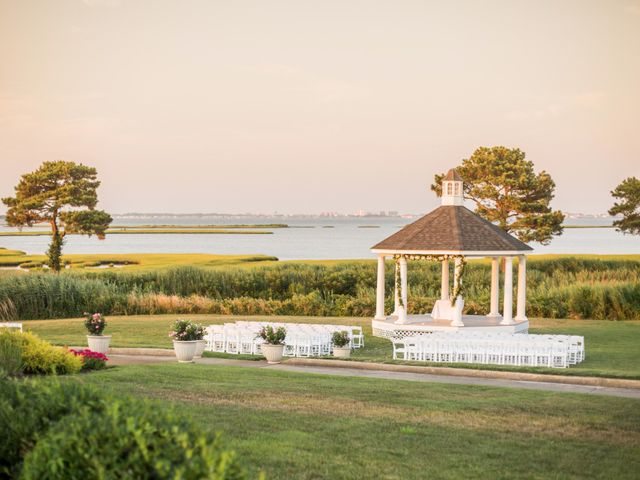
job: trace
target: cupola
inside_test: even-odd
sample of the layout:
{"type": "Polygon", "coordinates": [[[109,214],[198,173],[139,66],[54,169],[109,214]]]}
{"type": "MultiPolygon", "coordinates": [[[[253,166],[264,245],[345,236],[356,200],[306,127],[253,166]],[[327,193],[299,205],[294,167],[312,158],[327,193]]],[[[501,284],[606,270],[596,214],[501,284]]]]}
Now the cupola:
{"type": "Polygon", "coordinates": [[[442,181],[442,187],[441,204],[444,206],[459,206],[463,205],[463,181],[455,169],[450,169],[442,181]]]}

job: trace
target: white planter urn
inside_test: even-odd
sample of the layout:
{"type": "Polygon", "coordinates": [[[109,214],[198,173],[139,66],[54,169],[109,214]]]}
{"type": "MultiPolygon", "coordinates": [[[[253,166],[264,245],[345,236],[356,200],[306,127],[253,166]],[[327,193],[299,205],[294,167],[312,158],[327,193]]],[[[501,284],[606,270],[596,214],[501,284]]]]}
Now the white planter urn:
{"type": "Polygon", "coordinates": [[[88,348],[92,351],[104,354],[107,354],[111,338],[111,335],[87,335],[88,348]]]}
{"type": "Polygon", "coordinates": [[[276,364],[281,362],[283,357],[284,345],[274,345],[265,343],[261,345],[261,350],[266,359],[268,364],[276,364]]]}
{"type": "Polygon", "coordinates": [[[196,351],[197,345],[197,340],[191,341],[173,341],[174,349],[177,358],[179,363],[192,363],[196,351]]]}
{"type": "Polygon", "coordinates": [[[333,356],[337,358],[348,358],[350,357],[351,349],[349,346],[339,347],[335,347],[334,345],[333,352],[333,356]]]}
{"type": "Polygon", "coordinates": [[[198,359],[202,358],[202,356],[207,344],[207,340],[197,340],[196,343],[197,341],[194,357],[192,358],[197,359],[198,359]]]}

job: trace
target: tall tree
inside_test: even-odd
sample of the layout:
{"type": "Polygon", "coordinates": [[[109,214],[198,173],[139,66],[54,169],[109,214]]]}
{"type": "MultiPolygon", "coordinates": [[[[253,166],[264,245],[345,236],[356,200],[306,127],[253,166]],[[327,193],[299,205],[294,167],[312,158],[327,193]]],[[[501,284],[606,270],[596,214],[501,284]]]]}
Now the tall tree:
{"type": "Polygon", "coordinates": [[[635,177],[629,177],[619,184],[611,193],[613,197],[619,200],[619,202],[614,202],[613,206],[608,212],[611,216],[622,215],[622,219],[613,221],[613,224],[618,230],[624,233],[640,234],[640,180],[635,177]]]}
{"type": "Polygon", "coordinates": [[[38,223],[47,223],[51,226],[52,240],[47,253],[49,267],[56,272],[60,272],[62,250],[65,234],[72,233],[88,235],[95,235],[100,239],[104,239],[106,230],[113,219],[106,212],[94,209],[98,203],[97,190],[100,184],[97,178],[97,169],[72,162],[62,161],[44,162],[36,171],[23,175],[15,189],[15,197],[2,198],[2,202],[7,206],[6,220],[9,225],[18,227],[31,226],[38,223]]]}
{"type": "MultiPolygon", "coordinates": [[[[489,147],[480,147],[456,169],[464,182],[464,198],[474,201],[476,213],[525,242],[534,241],[547,245],[554,235],[562,235],[564,216],[561,211],[552,211],[550,203],[554,196],[555,184],[550,175],[544,171],[535,174],[533,162],[525,159],[525,153],[518,149],[511,149],[501,146],[489,147]]],[[[435,175],[435,181],[430,188],[441,196],[441,182],[444,175],[435,175]]]]}

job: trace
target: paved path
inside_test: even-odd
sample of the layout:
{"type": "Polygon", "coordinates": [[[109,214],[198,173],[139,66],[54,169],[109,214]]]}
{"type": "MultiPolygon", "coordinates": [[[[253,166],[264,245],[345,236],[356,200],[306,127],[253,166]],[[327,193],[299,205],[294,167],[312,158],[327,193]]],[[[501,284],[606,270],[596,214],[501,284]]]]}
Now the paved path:
{"type": "MultiPolygon", "coordinates": [[[[197,364],[235,366],[258,368],[266,368],[272,370],[354,377],[375,378],[393,380],[397,380],[465,385],[473,385],[495,387],[519,388],[557,392],[562,392],[604,395],[640,399],[640,389],[619,388],[533,381],[514,380],[474,377],[440,375],[420,373],[397,372],[378,370],[365,370],[354,368],[316,366],[300,366],[283,364],[269,365],[264,361],[256,361],[210,358],[196,360],[197,364]]],[[[166,356],[134,355],[116,355],[109,355],[111,365],[147,364],[162,363],[176,363],[175,357],[166,356]]]]}

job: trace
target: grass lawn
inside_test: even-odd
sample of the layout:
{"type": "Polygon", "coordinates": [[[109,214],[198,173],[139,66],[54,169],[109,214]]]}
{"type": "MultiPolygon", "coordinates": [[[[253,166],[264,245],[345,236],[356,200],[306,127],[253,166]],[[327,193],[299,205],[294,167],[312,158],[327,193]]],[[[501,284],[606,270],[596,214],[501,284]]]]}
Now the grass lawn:
{"type": "MultiPolygon", "coordinates": [[[[586,361],[568,369],[555,369],[482,365],[478,366],[460,365],[465,368],[474,368],[507,370],[572,375],[597,376],[640,379],[640,321],[618,321],[531,319],[531,333],[551,333],[584,335],[586,345],[586,361]]],[[[156,315],[152,316],[109,316],[107,333],[113,335],[112,347],[148,347],[171,348],[171,342],[167,335],[171,322],[177,318],[188,318],[204,324],[234,322],[238,319],[309,323],[350,324],[362,325],[366,336],[365,348],[354,352],[352,359],[356,361],[406,363],[392,360],[392,349],[389,341],[371,336],[370,319],[349,317],[289,317],[197,315],[156,315]]],[[[29,321],[23,322],[26,327],[42,337],[54,343],[64,345],[86,345],[83,319],[29,321]]]]}
{"type": "Polygon", "coordinates": [[[328,376],[236,367],[197,365],[162,364],[116,367],[90,374],[63,377],[63,381],[77,381],[120,394],[149,398],[174,405],[212,431],[222,431],[227,443],[249,467],[254,478],[259,470],[264,470],[268,479],[359,479],[364,478],[411,479],[510,478],[625,479],[638,478],[640,463],[640,401],[632,399],[499,388],[419,383],[404,381],[328,376]]]}

